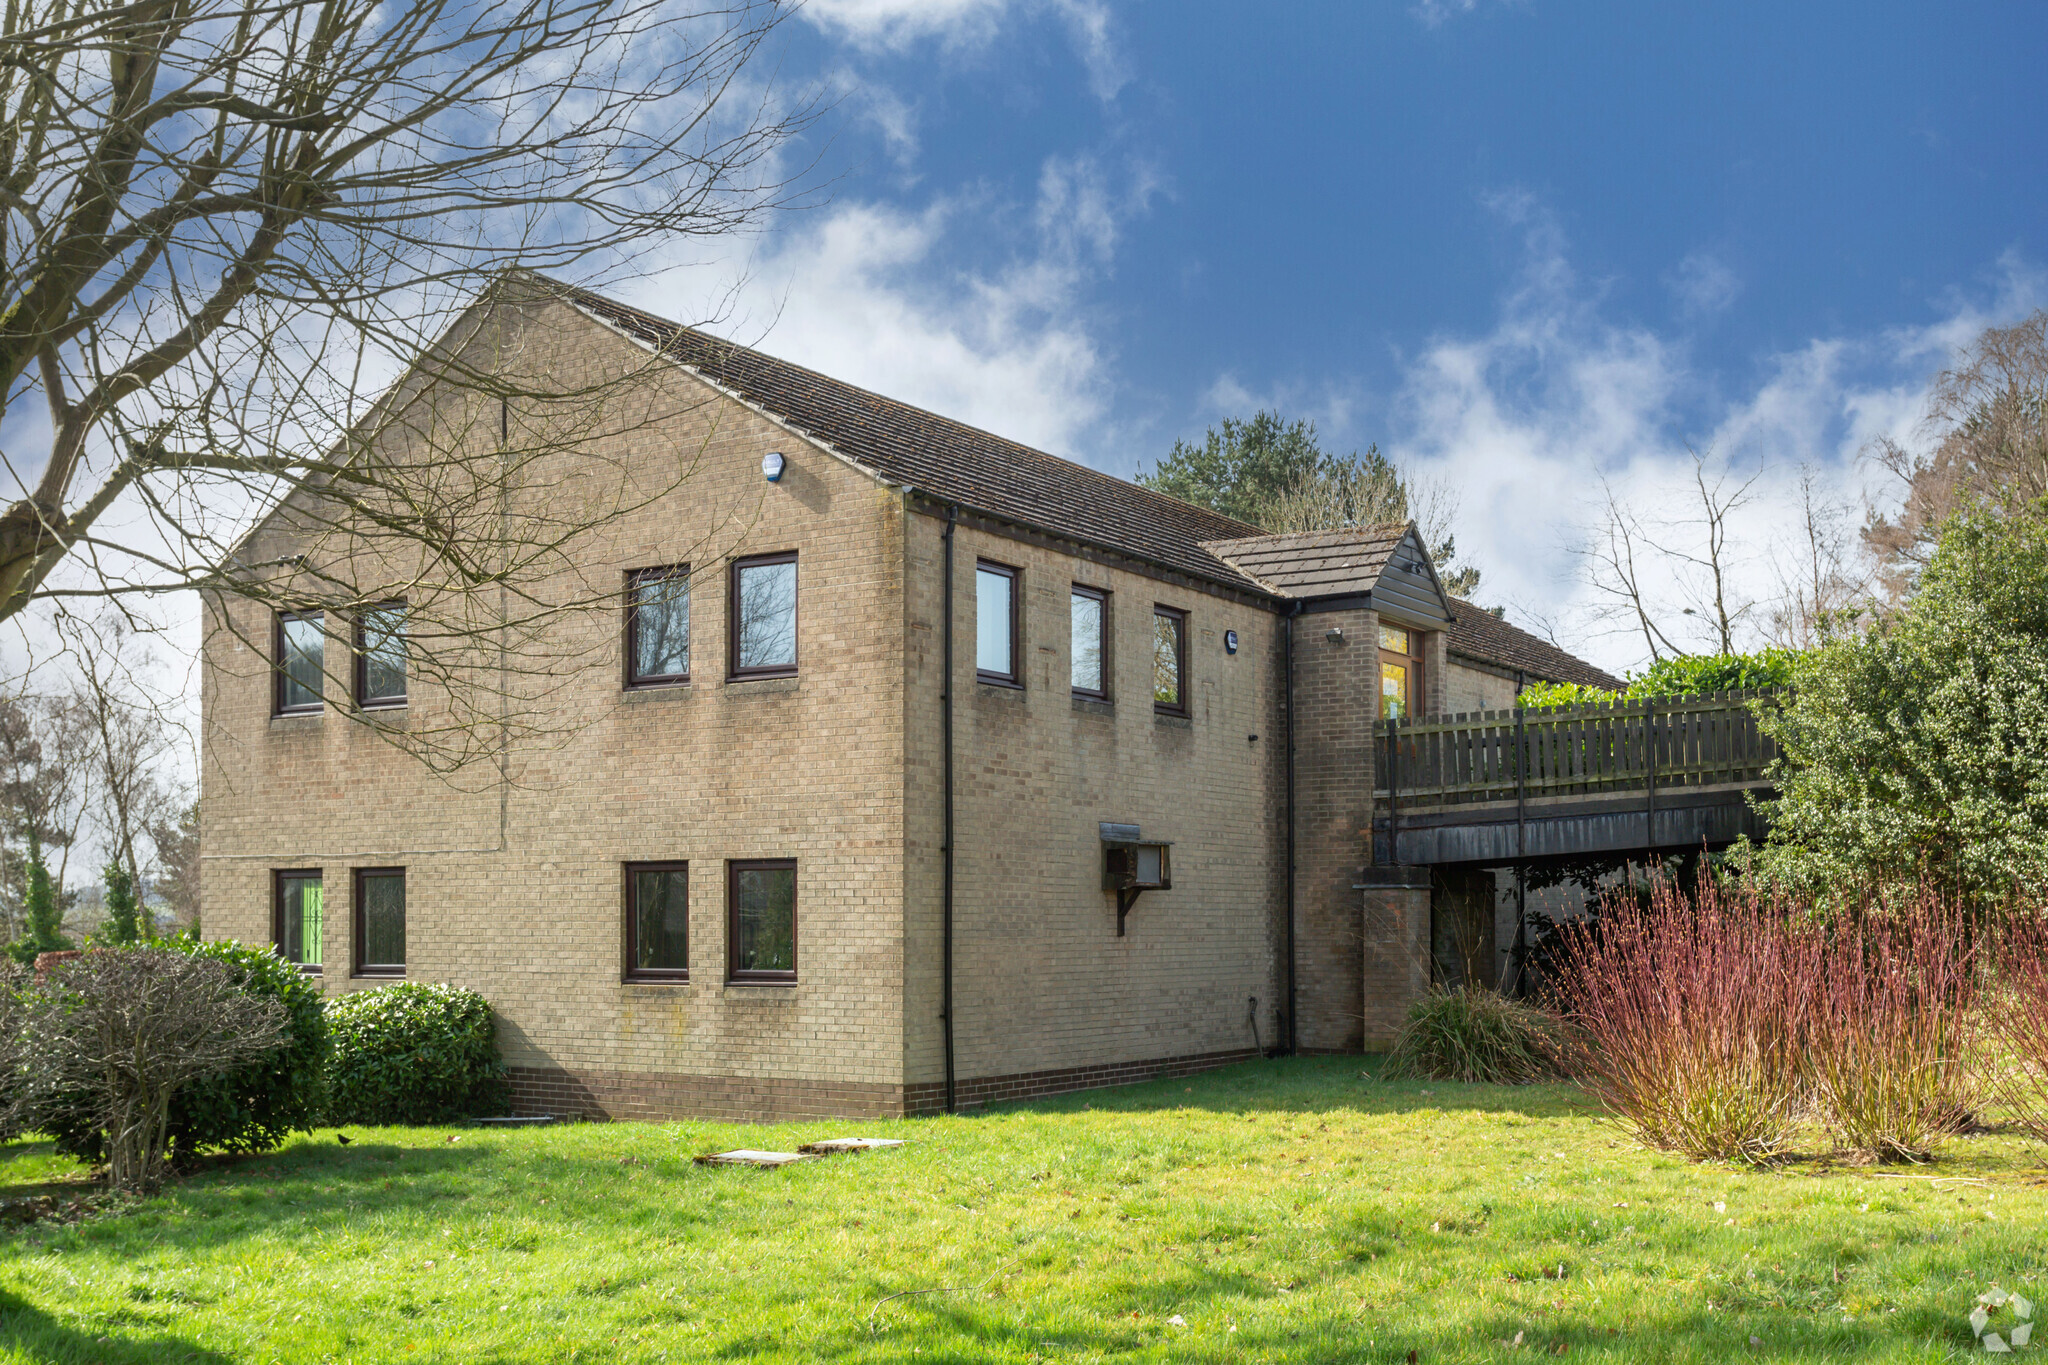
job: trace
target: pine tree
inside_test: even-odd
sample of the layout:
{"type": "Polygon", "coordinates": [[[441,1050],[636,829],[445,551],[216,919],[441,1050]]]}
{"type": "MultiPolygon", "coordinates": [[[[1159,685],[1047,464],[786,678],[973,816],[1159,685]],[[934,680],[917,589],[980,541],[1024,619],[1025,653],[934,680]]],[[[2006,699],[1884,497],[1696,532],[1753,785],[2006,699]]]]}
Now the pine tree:
{"type": "Polygon", "coordinates": [[[108,916],[106,938],[115,944],[135,944],[142,936],[141,912],[138,905],[132,875],[116,861],[106,865],[103,875],[108,916]]]}

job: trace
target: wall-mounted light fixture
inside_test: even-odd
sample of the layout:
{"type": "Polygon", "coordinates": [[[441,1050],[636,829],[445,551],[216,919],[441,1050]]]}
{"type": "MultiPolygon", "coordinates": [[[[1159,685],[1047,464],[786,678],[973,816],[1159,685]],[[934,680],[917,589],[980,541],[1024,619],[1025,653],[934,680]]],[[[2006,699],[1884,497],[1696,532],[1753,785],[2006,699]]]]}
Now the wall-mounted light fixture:
{"type": "Polygon", "coordinates": [[[1339,644],[1343,643],[1344,637],[1341,627],[1332,627],[1326,634],[1326,638],[1329,642],[1339,644]]]}
{"type": "Polygon", "coordinates": [[[1171,890],[1171,841],[1143,841],[1139,826],[1105,823],[1100,826],[1104,849],[1103,889],[1116,895],[1118,936],[1125,936],[1125,918],[1143,890],[1171,890]]]}
{"type": "Polygon", "coordinates": [[[763,474],[767,481],[773,483],[779,482],[786,467],[785,456],[780,452],[768,452],[762,459],[761,466],[763,474]]]}
{"type": "Polygon", "coordinates": [[[1237,632],[1233,629],[1225,631],[1224,642],[1227,654],[1233,655],[1238,652],[1239,640],[1237,632]]]}

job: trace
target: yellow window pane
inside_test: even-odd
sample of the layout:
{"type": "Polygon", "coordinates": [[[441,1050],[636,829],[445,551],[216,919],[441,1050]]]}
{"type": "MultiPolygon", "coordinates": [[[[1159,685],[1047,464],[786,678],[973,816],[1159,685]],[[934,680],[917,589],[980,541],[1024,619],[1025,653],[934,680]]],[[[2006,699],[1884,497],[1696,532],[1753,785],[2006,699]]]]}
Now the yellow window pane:
{"type": "Polygon", "coordinates": [[[1409,654],[1409,632],[1405,629],[1381,623],[1379,627],[1379,641],[1381,647],[1402,654],[1409,654]]]}
{"type": "Polygon", "coordinates": [[[1382,718],[1405,717],[1408,713],[1408,672],[1406,668],[1383,661],[1381,665],[1382,685],[1382,718]]]}

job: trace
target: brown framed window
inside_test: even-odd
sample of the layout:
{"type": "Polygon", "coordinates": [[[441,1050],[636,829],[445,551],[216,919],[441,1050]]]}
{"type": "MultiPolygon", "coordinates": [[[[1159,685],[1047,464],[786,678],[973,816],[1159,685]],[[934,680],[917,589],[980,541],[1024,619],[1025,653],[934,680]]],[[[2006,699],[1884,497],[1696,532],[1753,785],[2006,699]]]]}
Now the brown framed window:
{"type": "Polygon", "coordinates": [[[729,676],[734,679],[795,676],[798,668],[798,568],[796,551],[738,559],[731,564],[729,602],[729,676]]]}
{"type": "Polygon", "coordinates": [[[688,863],[682,861],[626,863],[624,867],[625,929],[625,979],[629,981],[687,981],[688,975],[688,863]]]}
{"type": "Polygon", "coordinates": [[[627,575],[626,614],[626,685],[630,687],[659,686],[688,682],[690,671],[690,610],[688,565],[636,570],[627,575]]]}
{"type": "Polygon", "coordinates": [[[797,978],[797,862],[793,859],[738,860],[728,863],[728,980],[737,983],[794,984],[797,978]]]}
{"type": "Polygon", "coordinates": [[[324,636],[324,614],[318,611],[278,612],[275,619],[274,640],[274,712],[280,715],[317,712],[323,708],[324,636]]]}
{"type": "Polygon", "coordinates": [[[1155,605],[1153,649],[1153,682],[1155,711],[1161,714],[1183,716],[1188,714],[1186,690],[1186,660],[1187,612],[1163,605],[1155,605]]]}
{"type": "Polygon", "coordinates": [[[1109,695],[1109,593],[1103,590],[1076,584],[1070,588],[1070,667],[1072,692],[1075,696],[1095,700],[1107,700],[1109,695]]]}
{"type": "Polygon", "coordinates": [[[1010,687],[1021,687],[1021,574],[1017,568],[981,559],[976,566],[976,656],[978,682],[1010,687]]]}
{"type": "Polygon", "coordinates": [[[279,956],[311,975],[322,971],[323,895],[323,877],[320,869],[276,870],[273,876],[273,940],[279,956]]]}
{"type": "Polygon", "coordinates": [[[1379,715],[1383,718],[1405,718],[1416,714],[1421,699],[1426,695],[1423,690],[1422,632],[1383,622],[1378,627],[1378,637],[1381,693],[1379,715]]]}
{"type": "Polygon", "coordinates": [[[407,605],[400,600],[377,605],[358,614],[354,624],[353,685],[357,707],[367,709],[407,705],[408,655],[405,633],[407,605]]]}
{"type": "Polygon", "coordinates": [[[406,972],[406,871],[402,868],[360,868],[353,873],[354,973],[359,976],[404,976],[406,972]]]}

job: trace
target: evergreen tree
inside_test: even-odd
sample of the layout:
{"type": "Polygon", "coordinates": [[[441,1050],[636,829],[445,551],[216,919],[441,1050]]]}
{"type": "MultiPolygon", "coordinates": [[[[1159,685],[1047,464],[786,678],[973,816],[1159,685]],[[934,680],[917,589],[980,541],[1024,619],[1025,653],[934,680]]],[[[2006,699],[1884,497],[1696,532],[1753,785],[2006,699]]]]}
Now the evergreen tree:
{"type": "Polygon", "coordinates": [[[26,934],[9,947],[8,952],[18,961],[29,964],[42,952],[70,950],[75,946],[60,933],[62,912],[43,859],[40,835],[32,823],[28,833],[25,905],[26,934]]]}
{"type": "Polygon", "coordinates": [[[133,877],[116,861],[107,863],[103,875],[108,916],[106,938],[116,944],[134,944],[144,936],[141,912],[137,902],[133,877]]]}

